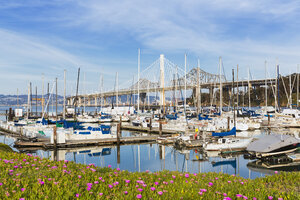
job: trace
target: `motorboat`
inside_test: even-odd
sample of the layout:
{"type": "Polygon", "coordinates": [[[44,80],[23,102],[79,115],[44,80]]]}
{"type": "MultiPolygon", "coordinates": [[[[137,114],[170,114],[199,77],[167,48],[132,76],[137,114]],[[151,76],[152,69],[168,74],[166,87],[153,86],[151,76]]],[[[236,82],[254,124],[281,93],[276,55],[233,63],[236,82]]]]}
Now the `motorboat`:
{"type": "Polygon", "coordinates": [[[300,142],[300,140],[292,136],[288,135],[275,134],[273,135],[267,135],[255,141],[250,144],[249,145],[246,150],[247,150],[249,154],[258,158],[264,158],[262,157],[272,156],[289,153],[294,151],[298,148],[297,147],[300,142]]]}

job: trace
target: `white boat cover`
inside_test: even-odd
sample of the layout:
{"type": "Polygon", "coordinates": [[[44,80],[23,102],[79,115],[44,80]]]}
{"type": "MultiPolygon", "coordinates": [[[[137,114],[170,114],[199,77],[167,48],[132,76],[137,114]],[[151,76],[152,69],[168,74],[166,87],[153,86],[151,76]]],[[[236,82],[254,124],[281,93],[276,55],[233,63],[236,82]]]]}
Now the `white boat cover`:
{"type": "Polygon", "coordinates": [[[277,149],[287,146],[300,143],[300,140],[292,136],[287,135],[283,135],[276,134],[272,135],[267,135],[249,144],[246,150],[252,152],[266,153],[271,152],[277,149]]]}

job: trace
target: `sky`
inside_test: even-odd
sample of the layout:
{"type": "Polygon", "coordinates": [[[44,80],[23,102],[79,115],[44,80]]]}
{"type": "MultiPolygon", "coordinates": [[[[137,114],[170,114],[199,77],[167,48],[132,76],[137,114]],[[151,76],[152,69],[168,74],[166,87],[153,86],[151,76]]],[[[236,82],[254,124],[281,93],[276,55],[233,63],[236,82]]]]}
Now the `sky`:
{"type": "Polygon", "coordinates": [[[136,0],[47,0],[0,0],[0,94],[16,94],[18,89],[19,93],[26,94],[29,81],[41,92],[44,76],[45,88],[48,82],[52,85],[57,76],[59,94],[63,92],[63,75],[65,69],[67,74],[67,94],[75,94],[77,71],[80,66],[81,71],[80,82],[80,93],[91,93],[99,91],[100,75],[102,74],[104,82],[104,90],[114,89],[116,72],[118,72],[120,88],[132,81],[132,77],[137,76],[138,56],[138,48],[141,48],[141,72],[158,59],[160,54],[164,54],[166,58],[183,69],[184,65],[184,54],[187,54],[187,70],[191,69],[197,65],[197,60],[200,59],[200,68],[210,73],[218,73],[219,56],[222,57],[224,70],[227,79],[231,79],[231,70],[239,64],[239,79],[246,79],[249,68],[253,79],[265,78],[265,61],[267,61],[268,77],[273,77],[275,73],[275,65],[279,63],[281,74],[286,75],[297,71],[297,66],[300,62],[300,0],[190,0],[181,1],[177,0],[152,1],[136,0]]]}

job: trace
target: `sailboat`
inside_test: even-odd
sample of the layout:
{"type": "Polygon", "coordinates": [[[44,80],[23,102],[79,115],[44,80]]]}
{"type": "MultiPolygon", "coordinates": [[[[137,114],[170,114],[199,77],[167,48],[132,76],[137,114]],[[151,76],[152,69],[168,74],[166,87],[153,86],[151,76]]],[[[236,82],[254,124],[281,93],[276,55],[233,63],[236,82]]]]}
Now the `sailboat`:
{"type": "Polygon", "coordinates": [[[253,138],[242,139],[236,138],[219,138],[217,141],[217,143],[207,143],[203,144],[203,148],[207,151],[223,151],[228,150],[232,151],[233,150],[242,150],[246,148],[251,142],[253,138]]]}

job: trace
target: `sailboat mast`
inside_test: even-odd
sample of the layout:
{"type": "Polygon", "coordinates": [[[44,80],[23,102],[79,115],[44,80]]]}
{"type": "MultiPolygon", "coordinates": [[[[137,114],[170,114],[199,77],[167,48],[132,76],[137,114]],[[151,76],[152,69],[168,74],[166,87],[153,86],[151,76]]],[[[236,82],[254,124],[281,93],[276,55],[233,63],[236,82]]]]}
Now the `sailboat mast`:
{"type": "Polygon", "coordinates": [[[138,89],[137,104],[137,110],[139,113],[140,99],[140,90],[139,92],[140,88],[140,49],[138,49],[138,81],[137,79],[138,85],[138,89]]]}
{"type": "Polygon", "coordinates": [[[64,70],[64,92],[63,107],[63,119],[65,119],[66,111],[66,70],[64,70]]]}
{"type": "Polygon", "coordinates": [[[238,77],[239,79],[238,74],[239,70],[239,66],[237,63],[237,97],[236,95],[237,101],[237,110],[239,106],[239,88],[238,77]]]}
{"type": "Polygon", "coordinates": [[[267,103],[268,101],[267,88],[268,90],[267,85],[267,61],[265,61],[265,111],[267,111],[267,103]]]}
{"type": "Polygon", "coordinates": [[[119,91],[118,82],[118,72],[116,72],[116,107],[118,107],[118,89],[119,91]]]}
{"type": "Polygon", "coordinates": [[[197,97],[197,114],[201,113],[201,93],[200,78],[200,60],[198,59],[197,74],[197,90],[196,94],[198,94],[197,97]]]}
{"type": "Polygon", "coordinates": [[[232,85],[233,87],[232,88],[233,100],[232,99],[233,103],[233,109],[234,123],[234,127],[236,127],[236,122],[235,107],[235,102],[234,87],[234,69],[232,69],[232,77],[233,81],[232,79],[232,85]]]}
{"type": "Polygon", "coordinates": [[[28,99],[27,106],[27,120],[29,117],[29,113],[30,99],[30,84],[28,84],[28,97],[27,101],[28,99]]]}
{"type": "Polygon", "coordinates": [[[280,109],[280,98],[279,93],[280,95],[280,89],[279,85],[280,81],[279,83],[280,78],[279,80],[280,77],[279,72],[279,65],[277,65],[277,91],[278,105],[278,109],[280,109]]]}
{"type": "Polygon", "coordinates": [[[298,63],[297,70],[297,110],[299,106],[299,65],[298,63]]]}
{"type": "Polygon", "coordinates": [[[220,55],[219,60],[219,76],[220,90],[220,105],[219,112],[220,110],[220,115],[222,115],[222,103],[223,105],[222,99],[223,101],[222,96],[222,91],[223,93],[222,89],[223,91],[222,84],[222,77],[221,79],[222,73],[222,58],[220,55]]]}
{"type": "Polygon", "coordinates": [[[100,87],[100,93],[101,97],[100,102],[100,109],[102,112],[103,100],[103,76],[101,73],[101,79],[100,77],[101,82],[100,87]]]}
{"type": "Polygon", "coordinates": [[[184,84],[184,91],[185,89],[184,96],[184,106],[186,109],[186,80],[187,76],[186,78],[187,74],[187,57],[185,53],[185,69],[184,84]]]}
{"type": "Polygon", "coordinates": [[[250,80],[250,68],[248,68],[248,97],[249,105],[248,103],[249,107],[250,108],[248,108],[250,112],[251,108],[251,95],[250,97],[251,93],[250,89],[251,91],[250,80]]]}
{"type": "Polygon", "coordinates": [[[37,85],[36,87],[36,93],[35,97],[37,98],[35,98],[36,102],[35,100],[36,108],[36,114],[35,112],[36,118],[38,114],[37,113],[37,107],[38,103],[37,90],[37,85]]]}
{"type": "Polygon", "coordinates": [[[57,77],[56,80],[56,122],[57,124],[58,116],[57,106],[58,100],[58,92],[57,81],[57,77]]]}
{"type": "Polygon", "coordinates": [[[176,65],[176,69],[175,82],[175,98],[174,96],[175,100],[175,110],[177,113],[177,103],[178,105],[177,98],[177,93],[178,79],[178,68],[176,65]]]}
{"type": "Polygon", "coordinates": [[[42,107],[42,114],[44,111],[44,72],[42,75],[42,97],[41,101],[42,107]]]}
{"type": "Polygon", "coordinates": [[[86,104],[86,97],[85,99],[86,91],[86,74],[84,71],[84,112],[85,114],[86,104]]]}
{"type": "Polygon", "coordinates": [[[291,78],[292,74],[290,72],[289,81],[289,87],[290,91],[289,100],[290,108],[292,108],[292,87],[291,78]]]}
{"type": "Polygon", "coordinates": [[[73,103],[74,105],[74,120],[76,120],[76,112],[77,102],[78,94],[79,84],[80,72],[80,68],[78,68],[77,84],[76,89],[76,95],[73,103]]]}
{"type": "Polygon", "coordinates": [[[150,89],[149,91],[150,87],[150,81],[148,81],[147,91],[148,97],[148,110],[150,110],[150,89]]]}
{"type": "Polygon", "coordinates": [[[19,108],[19,92],[17,87],[17,108],[19,108]]]}

